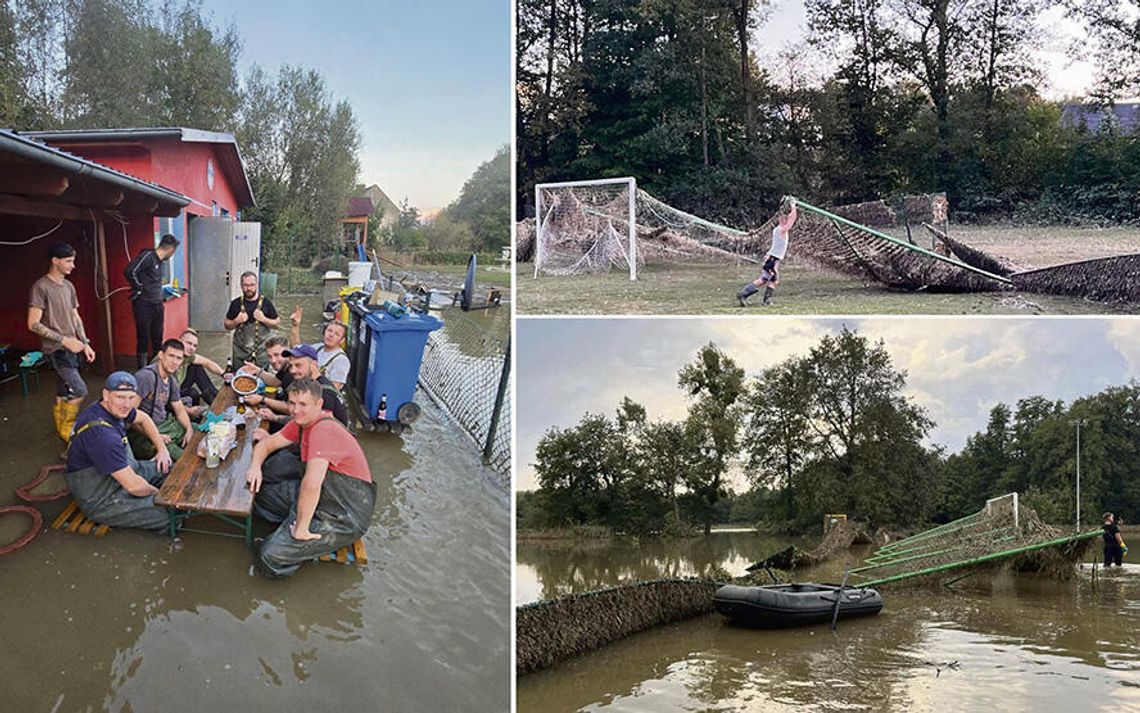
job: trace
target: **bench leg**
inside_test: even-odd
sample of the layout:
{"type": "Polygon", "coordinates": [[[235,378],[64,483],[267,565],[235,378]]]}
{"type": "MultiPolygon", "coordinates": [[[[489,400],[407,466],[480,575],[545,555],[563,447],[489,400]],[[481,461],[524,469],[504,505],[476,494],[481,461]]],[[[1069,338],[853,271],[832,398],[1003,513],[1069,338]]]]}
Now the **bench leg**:
{"type": "Polygon", "coordinates": [[[253,544],[252,523],[252,514],[246,516],[244,530],[247,547],[252,549],[253,544]]]}
{"type": "Polygon", "coordinates": [[[169,529],[170,535],[172,539],[177,537],[177,513],[173,510],[168,510],[169,524],[169,529]]]}

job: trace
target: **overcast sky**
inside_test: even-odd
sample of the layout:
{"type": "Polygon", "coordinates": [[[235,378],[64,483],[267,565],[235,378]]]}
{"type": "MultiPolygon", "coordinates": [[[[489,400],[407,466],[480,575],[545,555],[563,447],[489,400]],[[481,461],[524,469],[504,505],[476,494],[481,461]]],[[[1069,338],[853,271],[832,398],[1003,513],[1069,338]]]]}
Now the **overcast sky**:
{"type": "Polygon", "coordinates": [[[430,2],[377,1],[316,3],[306,0],[205,0],[204,7],[213,14],[216,24],[235,23],[245,45],[238,64],[242,77],[253,63],[274,74],[283,63],[315,69],[322,74],[336,100],[348,99],[358,119],[363,140],[361,182],[378,185],[398,204],[405,196],[420,209],[444,207],[457,197],[465,180],[511,138],[510,59],[511,0],[434,0],[430,2]]]}
{"type": "Polygon", "coordinates": [[[874,340],[882,338],[896,368],[908,371],[906,394],[925,409],[936,423],[931,440],[958,452],[968,436],[985,427],[990,408],[999,402],[1014,404],[1018,399],[1037,394],[1067,402],[1140,376],[1140,320],[1089,318],[859,318],[855,319],[723,318],[539,319],[519,318],[517,328],[517,395],[518,475],[515,488],[527,490],[537,487],[532,466],[537,443],[548,428],[574,426],[585,412],[613,415],[622,396],[627,395],[647,408],[649,420],[682,418],[688,406],[676,384],[677,372],[712,340],[751,376],[792,356],[805,354],[825,334],[837,332],[845,325],[874,340]]]}

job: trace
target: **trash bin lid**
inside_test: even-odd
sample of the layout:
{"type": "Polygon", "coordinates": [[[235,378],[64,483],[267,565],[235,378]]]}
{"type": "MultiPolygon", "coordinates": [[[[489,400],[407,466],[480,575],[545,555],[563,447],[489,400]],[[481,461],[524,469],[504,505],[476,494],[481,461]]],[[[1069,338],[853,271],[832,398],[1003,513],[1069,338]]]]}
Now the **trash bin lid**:
{"type": "Polygon", "coordinates": [[[414,331],[427,332],[434,331],[442,327],[442,321],[434,316],[419,314],[409,314],[398,319],[385,312],[372,312],[362,317],[369,327],[377,331],[385,332],[398,331],[414,331]]]}

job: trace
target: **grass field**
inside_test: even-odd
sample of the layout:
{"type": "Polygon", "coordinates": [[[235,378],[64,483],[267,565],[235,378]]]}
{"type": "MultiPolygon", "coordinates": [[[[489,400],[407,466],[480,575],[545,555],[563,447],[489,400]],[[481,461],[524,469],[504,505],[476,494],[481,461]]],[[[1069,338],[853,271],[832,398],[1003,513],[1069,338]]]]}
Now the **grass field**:
{"type": "MultiPolygon", "coordinates": [[[[516,309],[519,314],[789,314],[952,314],[975,315],[998,314],[1120,314],[1140,311],[1139,305],[1106,304],[1066,297],[1018,292],[951,294],[891,291],[881,285],[817,268],[791,254],[781,269],[781,284],[770,307],[761,307],[758,294],[749,301],[755,306],[740,309],[734,298],[741,287],[757,275],[756,265],[649,265],[638,270],[638,281],[631,282],[625,272],[615,270],[602,274],[559,277],[544,274],[535,279],[533,262],[517,265],[516,309]]],[[[1096,229],[1064,227],[954,227],[950,235],[968,244],[1005,257],[1029,269],[1089,258],[1140,252],[1140,230],[1129,228],[1096,229]]],[[[929,241],[915,233],[916,242],[929,248],[929,241]]]]}

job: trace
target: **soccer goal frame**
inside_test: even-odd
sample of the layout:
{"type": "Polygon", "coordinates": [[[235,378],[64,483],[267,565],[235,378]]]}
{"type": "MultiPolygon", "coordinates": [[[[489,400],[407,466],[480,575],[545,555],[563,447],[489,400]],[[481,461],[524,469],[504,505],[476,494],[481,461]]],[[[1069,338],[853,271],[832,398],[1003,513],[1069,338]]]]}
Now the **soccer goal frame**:
{"type": "Polygon", "coordinates": [[[534,278],[538,276],[543,267],[545,258],[545,242],[543,232],[545,224],[545,209],[542,191],[554,189],[610,185],[626,185],[629,199],[627,223],[628,243],[626,252],[629,266],[629,279],[634,282],[637,278],[636,208],[637,198],[637,186],[635,177],[545,183],[535,184],[535,263],[534,278]]]}

